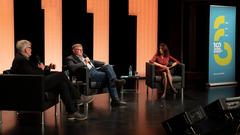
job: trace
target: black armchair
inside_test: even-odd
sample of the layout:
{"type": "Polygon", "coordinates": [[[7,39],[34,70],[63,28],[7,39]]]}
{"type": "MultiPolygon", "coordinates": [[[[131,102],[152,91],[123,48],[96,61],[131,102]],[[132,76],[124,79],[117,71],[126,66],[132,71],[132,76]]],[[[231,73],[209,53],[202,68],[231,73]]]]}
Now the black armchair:
{"type": "MultiPolygon", "coordinates": [[[[150,63],[151,62],[146,62],[146,78],[147,92],[148,94],[148,87],[150,87],[152,89],[157,88],[159,91],[162,87],[162,77],[157,75],[156,76],[155,69],[155,65],[150,63]]],[[[185,64],[181,63],[175,67],[171,70],[173,77],[173,85],[174,85],[176,89],[180,89],[181,91],[182,97],[183,95],[183,90],[185,86],[185,64]]]]}
{"type": "MultiPolygon", "coordinates": [[[[56,114],[56,104],[59,102],[58,95],[50,92],[45,92],[44,87],[44,76],[42,75],[33,75],[11,74],[1,74],[0,77],[0,87],[1,91],[0,96],[0,110],[8,110],[22,112],[28,111],[33,112],[40,112],[42,116],[42,124],[44,124],[44,111],[55,105],[55,116],[56,114]]],[[[8,73],[8,71],[4,71],[4,73],[8,73]]]]}
{"type": "Polygon", "coordinates": [[[91,80],[88,67],[81,67],[77,69],[76,68],[75,72],[69,71],[69,75],[72,82],[74,82],[82,94],[87,95],[93,95],[106,92],[105,90],[106,84],[104,83],[91,81],[91,80]],[[72,80],[74,78],[77,80],[72,80]]]}
{"type": "MultiPolygon", "coordinates": [[[[63,70],[67,76],[68,76],[70,80],[77,88],[82,94],[87,96],[92,95],[98,94],[100,93],[104,93],[105,91],[104,87],[106,87],[106,84],[98,82],[91,81],[91,80],[88,67],[86,66],[75,69],[74,70],[69,67],[67,66],[69,65],[64,65],[63,68],[63,70]]],[[[88,104],[84,104],[84,113],[87,117],[88,115],[88,104]]],[[[101,64],[103,63],[99,63],[97,64],[101,64]]]]}
{"type": "MultiPolygon", "coordinates": [[[[106,85],[107,80],[106,81],[104,82],[98,82],[92,81],[90,76],[88,67],[86,66],[79,67],[75,66],[69,66],[66,61],[63,67],[63,70],[67,75],[72,82],[76,85],[82,94],[87,95],[93,95],[102,93],[106,93],[107,91],[107,83],[106,85]]],[[[104,62],[96,60],[92,60],[93,64],[95,67],[96,68],[102,68],[105,64],[104,62]]],[[[123,82],[120,81],[119,83],[117,80],[116,85],[118,92],[122,91],[123,87],[123,82]]],[[[106,76],[106,80],[107,78],[106,76]]]]}

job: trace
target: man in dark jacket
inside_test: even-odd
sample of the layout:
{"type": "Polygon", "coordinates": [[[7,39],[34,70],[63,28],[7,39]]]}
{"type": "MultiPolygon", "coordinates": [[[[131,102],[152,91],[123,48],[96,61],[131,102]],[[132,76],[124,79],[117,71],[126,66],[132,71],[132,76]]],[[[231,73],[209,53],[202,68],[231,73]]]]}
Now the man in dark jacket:
{"type": "Polygon", "coordinates": [[[40,74],[45,75],[45,81],[44,79],[45,86],[45,90],[48,91],[54,92],[56,94],[60,94],[60,96],[62,100],[65,105],[66,110],[68,114],[67,118],[70,120],[84,120],[88,118],[86,116],[79,113],[77,108],[74,104],[81,104],[81,102],[91,102],[93,98],[91,97],[88,98],[80,96],[79,92],[72,84],[68,79],[65,74],[61,72],[51,73],[50,74],[50,69],[54,67],[54,65],[50,64],[48,68],[41,62],[40,61],[36,64],[32,61],[30,59],[31,54],[32,56],[31,42],[27,40],[19,40],[21,41],[17,41],[16,45],[17,53],[12,63],[11,72],[17,74],[40,74]]]}
{"type": "Polygon", "coordinates": [[[111,105],[114,106],[121,106],[126,105],[126,102],[120,101],[117,91],[115,83],[118,81],[114,70],[112,66],[108,64],[103,64],[100,68],[96,68],[97,64],[96,66],[95,63],[100,63],[94,60],[90,60],[87,56],[83,54],[83,48],[81,44],[75,44],[72,46],[72,50],[73,54],[67,57],[64,62],[65,62],[64,65],[65,65],[73,72],[75,72],[78,68],[83,67],[88,67],[91,80],[97,82],[107,82],[108,86],[108,90],[111,98],[112,100],[111,105]]]}

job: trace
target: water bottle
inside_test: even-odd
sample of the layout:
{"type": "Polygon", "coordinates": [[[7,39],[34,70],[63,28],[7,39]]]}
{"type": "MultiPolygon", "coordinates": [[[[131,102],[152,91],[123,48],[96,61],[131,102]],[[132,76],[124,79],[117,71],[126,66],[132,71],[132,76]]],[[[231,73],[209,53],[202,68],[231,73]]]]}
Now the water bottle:
{"type": "Polygon", "coordinates": [[[129,69],[129,74],[127,75],[132,76],[132,66],[130,64],[129,69]]]}

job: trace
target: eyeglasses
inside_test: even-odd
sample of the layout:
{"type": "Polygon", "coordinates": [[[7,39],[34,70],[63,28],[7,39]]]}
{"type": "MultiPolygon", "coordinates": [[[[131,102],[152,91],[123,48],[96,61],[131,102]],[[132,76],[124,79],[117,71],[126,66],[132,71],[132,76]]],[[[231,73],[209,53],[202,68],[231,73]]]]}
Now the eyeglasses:
{"type": "Polygon", "coordinates": [[[26,47],[27,50],[27,48],[32,49],[31,47],[26,47]]]}

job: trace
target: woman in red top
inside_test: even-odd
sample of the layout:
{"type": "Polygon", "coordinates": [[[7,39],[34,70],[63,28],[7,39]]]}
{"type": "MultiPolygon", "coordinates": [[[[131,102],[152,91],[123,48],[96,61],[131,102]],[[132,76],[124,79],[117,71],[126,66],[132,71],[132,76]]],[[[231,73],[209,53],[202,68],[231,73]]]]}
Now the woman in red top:
{"type": "Polygon", "coordinates": [[[157,52],[150,61],[152,63],[156,66],[156,74],[161,75],[163,79],[163,83],[164,89],[163,96],[162,94],[161,98],[165,98],[166,94],[167,86],[169,81],[170,86],[174,92],[175,93],[177,93],[177,91],[175,87],[173,85],[172,80],[172,76],[170,70],[170,69],[180,63],[179,62],[179,61],[171,56],[168,49],[167,45],[165,43],[161,43],[157,52]],[[169,67],[169,64],[170,60],[172,62],[173,62],[169,67]]]}

